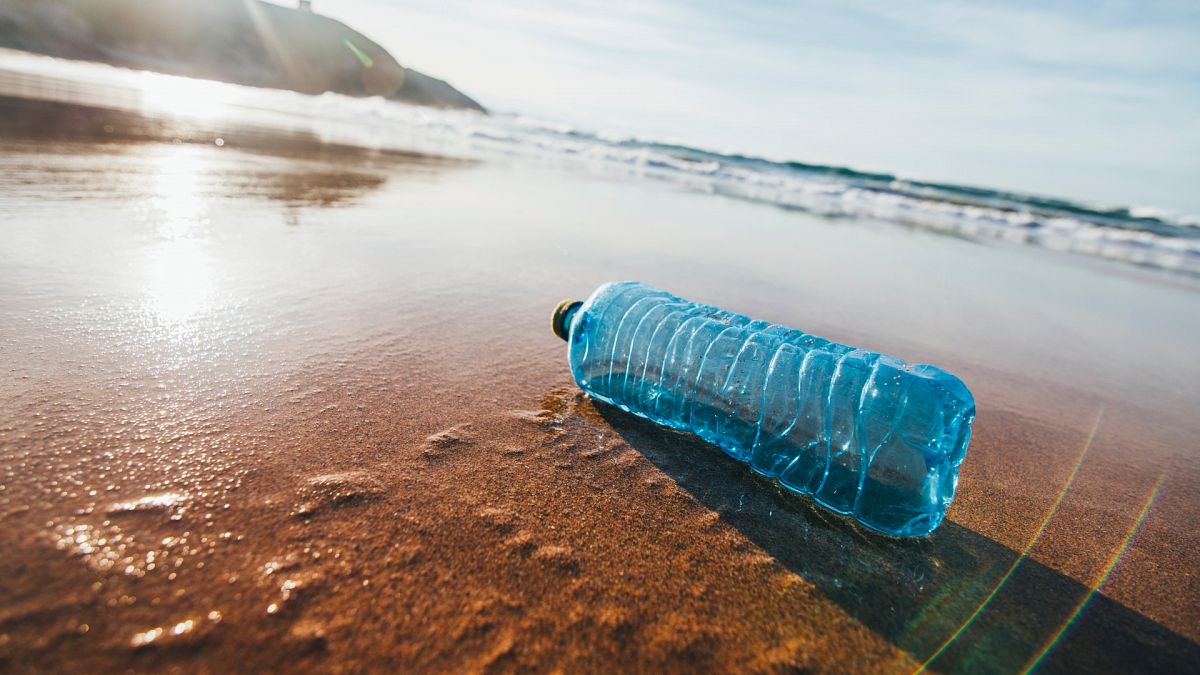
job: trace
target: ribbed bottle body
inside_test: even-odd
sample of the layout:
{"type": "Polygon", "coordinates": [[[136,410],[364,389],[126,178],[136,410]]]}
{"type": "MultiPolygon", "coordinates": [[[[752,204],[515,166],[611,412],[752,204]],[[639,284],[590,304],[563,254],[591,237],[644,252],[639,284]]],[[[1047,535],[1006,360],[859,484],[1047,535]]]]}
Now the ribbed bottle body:
{"type": "Polygon", "coordinates": [[[932,365],[908,365],[897,359],[839,344],[792,329],[688,301],[637,282],[617,282],[600,287],[569,319],[569,364],[577,384],[591,396],[668,427],[695,434],[791,490],[808,495],[827,508],[853,517],[868,527],[896,536],[923,536],[941,523],[954,494],[959,466],[965,455],[975,411],[973,397],[958,378],[932,365]]]}

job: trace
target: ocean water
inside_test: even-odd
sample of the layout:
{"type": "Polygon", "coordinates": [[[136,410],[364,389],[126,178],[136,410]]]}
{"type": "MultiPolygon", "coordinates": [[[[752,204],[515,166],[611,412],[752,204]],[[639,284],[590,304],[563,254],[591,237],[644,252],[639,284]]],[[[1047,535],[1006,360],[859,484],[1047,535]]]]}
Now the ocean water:
{"type": "Polygon", "coordinates": [[[664,182],[684,189],[764,203],[833,218],[868,219],[984,240],[1000,240],[1193,275],[1200,275],[1200,218],[1147,207],[1087,204],[1065,199],[970,186],[910,180],[895,175],[725,153],[645,139],[615,136],[515,114],[482,115],[472,112],[432,110],[375,99],[357,99],[331,94],[315,97],[65,61],[0,50],[0,96],[62,102],[140,113],[163,114],[210,122],[236,117],[241,123],[303,135],[325,142],[375,150],[423,153],[466,159],[513,157],[601,175],[619,175],[664,182]]]}

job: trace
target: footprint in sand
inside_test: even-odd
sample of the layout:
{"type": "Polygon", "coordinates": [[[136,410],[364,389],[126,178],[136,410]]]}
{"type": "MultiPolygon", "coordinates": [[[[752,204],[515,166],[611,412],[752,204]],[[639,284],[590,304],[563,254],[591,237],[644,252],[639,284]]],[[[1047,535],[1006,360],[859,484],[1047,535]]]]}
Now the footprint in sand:
{"type": "Polygon", "coordinates": [[[537,548],[532,555],[532,559],[540,563],[547,568],[575,576],[580,573],[580,564],[576,555],[570,547],[550,545],[537,548]]]}
{"type": "Polygon", "coordinates": [[[148,495],[132,500],[117,502],[109,506],[105,513],[110,516],[119,516],[137,514],[165,514],[174,512],[184,506],[188,498],[187,494],[166,492],[148,495]]]}
{"type": "Polygon", "coordinates": [[[503,542],[505,546],[512,549],[522,556],[527,557],[537,550],[538,546],[532,534],[524,530],[520,530],[503,542]]]}
{"type": "Polygon", "coordinates": [[[463,423],[429,436],[424,441],[421,453],[423,457],[432,459],[444,456],[448,450],[470,443],[474,439],[474,435],[471,431],[472,424],[468,423],[463,423]]]}
{"type": "Polygon", "coordinates": [[[313,620],[301,620],[292,626],[285,639],[290,648],[301,654],[319,652],[324,651],[327,647],[327,631],[323,624],[313,620]]]}
{"type": "Polygon", "coordinates": [[[510,410],[507,414],[512,418],[538,426],[543,428],[552,429],[562,424],[562,418],[549,410],[510,410]]]}
{"type": "Polygon", "coordinates": [[[158,649],[192,649],[204,642],[216,628],[222,619],[221,612],[213,610],[205,616],[193,616],[137,632],[129,640],[129,647],[135,650],[158,649]]]}
{"type": "Polygon", "coordinates": [[[375,498],[383,492],[383,485],[368,473],[361,471],[349,471],[337,473],[323,474],[309,478],[300,492],[300,501],[294,512],[295,517],[309,518],[322,512],[366,502],[375,498]]]}
{"type": "Polygon", "coordinates": [[[509,446],[504,449],[501,454],[507,457],[515,457],[523,455],[526,453],[526,449],[520,446],[512,445],[514,446],[509,446]]]}
{"type": "Polygon", "coordinates": [[[515,551],[522,557],[541,566],[548,571],[561,573],[571,576],[577,576],[580,572],[580,565],[578,557],[570,547],[554,545],[539,545],[532,534],[524,530],[520,530],[503,542],[505,546],[515,551]]]}
{"type": "Polygon", "coordinates": [[[648,463],[642,455],[627,445],[622,444],[613,447],[613,449],[616,453],[607,460],[609,464],[625,474],[633,474],[645,469],[648,463]]]}
{"type": "Polygon", "coordinates": [[[475,516],[486,524],[490,528],[502,533],[510,533],[516,528],[516,519],[514,514],[509,510],[489,507],[481,509],[475,513],[475,516]]]}

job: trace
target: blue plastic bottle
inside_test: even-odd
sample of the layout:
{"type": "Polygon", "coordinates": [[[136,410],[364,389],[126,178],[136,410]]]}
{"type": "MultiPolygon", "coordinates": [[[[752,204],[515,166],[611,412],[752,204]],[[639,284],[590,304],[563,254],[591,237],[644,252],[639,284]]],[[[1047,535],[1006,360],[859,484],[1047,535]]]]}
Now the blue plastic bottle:
{"type": "Polygon", "coordinates": [[[972,396],[960,379],[932,365],[907,365],[898,359],[838,344],[792,329],[688,301],[637,282],[617,282],[600,286],[585,302],[563,302],[553,315],[554,332],[569,342],[569,365],[575,381],[590,396],[665,426],[700,436],[760,473],[838,513],[852,516],[867,527],[902,538],[929,534],[941,523],[954,496],[959,466],[966,452],[976,407],[972,396]]]}

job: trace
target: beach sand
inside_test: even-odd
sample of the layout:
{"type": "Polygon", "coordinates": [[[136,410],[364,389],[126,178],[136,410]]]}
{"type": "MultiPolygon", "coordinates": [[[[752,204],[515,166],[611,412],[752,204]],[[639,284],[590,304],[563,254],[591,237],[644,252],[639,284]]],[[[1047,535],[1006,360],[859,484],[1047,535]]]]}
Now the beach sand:
{"type": "Polygon", "coordinates": [[[456,161],[326,147],[312,139],[225,128],[218,147],[209,129],[6,99],[0,143],[0,599],[0,670],[217,672],[275,670],[910,672],[925,663],[938,672],[1009,672],[1038,663],[1047,672],[1182,672],[1200,667],[1200,422],[1199,283],[1193,279],[1019,246],[987,244],[879,223],[824,219],[629,178],[582,175],[520,161],[456,161]],[[549,312],[563,297],[583,297],[602,282],[628,278],[847,343],[939,365],[963,377],[978,398],[978,422],[948,521],[926,540],[900,541],[864,531],[759,478],[715,448],[588,400],[570,381],[563,344],[549,332],[549,312]]]}

